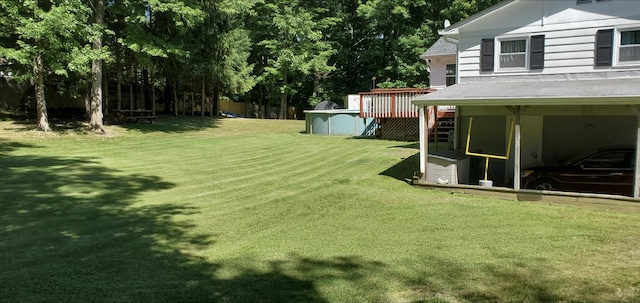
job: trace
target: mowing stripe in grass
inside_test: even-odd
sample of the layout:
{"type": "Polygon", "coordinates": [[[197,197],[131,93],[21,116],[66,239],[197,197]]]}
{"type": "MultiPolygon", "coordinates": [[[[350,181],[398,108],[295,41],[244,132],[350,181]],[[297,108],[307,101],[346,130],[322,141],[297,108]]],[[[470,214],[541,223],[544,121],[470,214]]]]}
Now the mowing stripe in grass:
{"type": "Polygon", "coordinates": [[[119,130],[120,136],[101,138],[81,135],[28,138],[27,134],[0,142],[0,169],[7,168],[0,192],[0,268],[0,297],[8,301],[177,302],[380,302],[573,301],[632,302],[639,297],[640,221],[638,215],[546,205],[510,202],[413,188],[404,181],[417,166],[416,149],[408,143],[304,135],[297,133],[305,126],[298,121],[229,120],[205,123],[196,118],[160,119],[157,125],[139,125],[140,130],[119,130]]]}

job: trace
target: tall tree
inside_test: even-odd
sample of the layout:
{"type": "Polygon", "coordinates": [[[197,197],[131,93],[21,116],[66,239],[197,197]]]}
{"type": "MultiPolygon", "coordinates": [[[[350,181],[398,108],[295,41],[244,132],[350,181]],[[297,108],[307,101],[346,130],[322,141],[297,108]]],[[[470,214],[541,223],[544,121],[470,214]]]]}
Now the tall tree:
{"type": "Polygon", "coordinates": [[[389,87],[412,86],[427,86],[428,76],[423,61],[418,57],[439,38],[437,30],[443,28],[445,18],[456,22],[501,1],[499,0],[434,0],[424,1],[378,0],[353,1],[325,0],[325,6],[332,8],[334,16],[341,16],[340,20],[329,32],[338,52],[334,57],[338,69],[329,79],[331,89],[334,94],[333,98],[339,100],[345,94],[372,89],[372,76],[378,79],[376,86],[389,87]],[[386,82],[387,77],[390,81],[386,82]]]}
{"type": "Polygon", "coordinates": [[[94,57],[92,61],[91,75],[92,81],[91,96],[89,129],[104,133],[102,106],[103,99],[102,86],[103,82],[102,59],[99,55],[102,53],[102,36],[104,25],[105,0],[96,0],[93,2],[96,31],[93,39],[92,48],[98,56],[94,57]]]}
{"type": "Polygon", "coordinates": [[[259,30],[256,48],[259,57],[265,58],[266,64],[258,79],[264,83],[268,83],[276,87],[280,96],[279,109],[279,118],[286,119],[287,113],[288,98],[291,94],[295,94],[301,84],[299,79],[314,73],[325,74],[335,69],[328,61],[335,51],[322,32],[336,21],[332,18],[320,18],[319,14],[326,9],[308,5],[312,2],[296,1],[273,0],[268,3],[259,6],[257,10],[259,19],[254,30],[259,30]]]}
{"type": "Polygon", "coordinates": [[[48,119],[45,95],[45,83],[50,74],[66,77],[70,72],[79,69],[78,62],[84,60],[86,52],[86,25],[90,11],[85,8],[80,0],[5,0],[0,2],[0,10],[6,12],[4,16],[12,27],[5,32],[8,38],[0,47],[0,55],[16,66],[16,80],[32,80],[35,87],[35,93],[37,116],[37,129],[44,131],[51,131],[48,119]]]}
{"type": "Polygon", "coordinates": [[[252,88],[255,83],[255,77],[252,73],[253,67],[247,61],[251,47],[248,31],[244,29],[244,17],[250,12],[256,0],[219,0],[217,1],[203,1],[200,6],[204,13],[204,21],[190,32],[189,46],[190,54],[189,59],[185,62],[194,76],[203,81],[205,88],[202,94],[212,95],[210,106],[210,111],[214,116],[218,111],[217,106],[220,94],[235,95],[244,93],[252,88]]]}
{"type": "MultiPolygon", "coordinates": [[[[190,69],[184,66],[191,53],[186,41],[191,37],[191,30],[203,21],[203,13],[200,7],[200,1],[194,0],[157,0],[153,1],[139,0],[126,0],[121,1],[107,1],[105,14],[109,17],[105,21],[109,34],[105,42],[115,51],[114,65],[108,68],[115,73],[117,104],[122,107],[122,95],[129,87],[129,106],[133,108],[133,102],[140,101],[138,97],[145,99],[147,109],[154,106],[155,85],[162,83],[172,83],[181,78],[182,74],[190,69]],[[127,78],[131,82],[125,84],[127,78]]],[[[169,84],[165,88],[177,89],[169,84]]],[[[169,102],[166,109],[171,107],[169,102]]]]}

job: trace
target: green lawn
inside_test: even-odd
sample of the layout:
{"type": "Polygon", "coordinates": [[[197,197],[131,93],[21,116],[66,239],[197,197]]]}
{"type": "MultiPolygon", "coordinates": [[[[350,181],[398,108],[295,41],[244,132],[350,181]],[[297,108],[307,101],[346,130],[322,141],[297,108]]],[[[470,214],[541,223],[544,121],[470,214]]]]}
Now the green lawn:
{"type": "Polygon", "coordinates": [[[143,123],[122,127],[110,127],[108,136],[97,136],[71,130],[50,134],[37,133],[11,121],[0,122],[0,302],[536,302],[640,302],[640,214],[543,204],[514,202],[425,190],[410,186],[406,181],[418,167],[417,146],[413,143],[304,135],[304,122],[271,120],[175,118],[164,117],[152,125],[143,123]]]}

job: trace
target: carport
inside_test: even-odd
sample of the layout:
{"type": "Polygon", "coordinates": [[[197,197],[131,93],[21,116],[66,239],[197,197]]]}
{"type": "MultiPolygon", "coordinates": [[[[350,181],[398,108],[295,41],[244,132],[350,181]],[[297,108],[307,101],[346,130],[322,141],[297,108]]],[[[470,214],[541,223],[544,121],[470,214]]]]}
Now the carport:
{"type": "MultiPolygon", "coordinates": [[[[546,132],[547,137],[553,137],[548,129],[544,129],[543,120],[554,121],[563,129],[575,127],[577,136],[573,138],[554,138],[555,142],[547,142],[546,150],[552,154],[563,146],[578,149],[583,146],[620,142],[636,146],[635,173],[633,189],[633,199],[640,199],[640,154],[637,149],[640,144],[640,86],[637,78],[597,79],[569,79],[570,75],[559,75],[557,81],[534,81],[492,82],[460,83],[432,93],[415,98],[412,103],[420,108],[420,168],[421,176],[418,182],[429,185],[427,166],[428,144],[427,117],[424,109],[428,106],[456,105],[458,110],[456,120],[456,149],[466,144],[466,117],[485,116],[497,121],[514,122],[512,160],[504,166],[505,173],[512,184],[513,190],[520,192],[520,178],[523,162],[533,162],[530,151],[536,148],[533,138],[539,133],[541,139],[546,132]],[[585,132],[579,132],[581,127],[585,128],[585,132]],[[590,120],[599,122],[595,126],[590,120]],[[586,131],[594,131],[595,135],[586,131]],[[573,124],[580,123],[579,127],[573,124]],[[523,147],[526,151],[523,155],[523,147]]],[[[497,135],[480,134],[485,140],[485,146],[494,147],[499,150],[504,147],[506,132],[494,123],[497,135]]]]}

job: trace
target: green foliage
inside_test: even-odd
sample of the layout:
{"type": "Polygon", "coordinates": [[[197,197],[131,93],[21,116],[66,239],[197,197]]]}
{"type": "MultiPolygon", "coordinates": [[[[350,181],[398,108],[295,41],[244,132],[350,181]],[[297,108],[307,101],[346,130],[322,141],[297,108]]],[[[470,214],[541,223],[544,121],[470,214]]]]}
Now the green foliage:
{"type": "Polygon", "coordinates": [[[31,0],[29,1],[0,1],[0,9],[5,11],[3,20],[12,26],[2,30],[7,41],[0,46],[0,57],[4,57],[12,64],[12,68],[17,69],[16,78],[24,80],[30,79],[33,75],[31,66],[37,53],[41,55],[47,71],[56,75],[69,76],[69,72],[81,72],[85,70],[81,65],[87,65],[93,57],[102,55],[93,53],[88,48],[93,29],[88,25],[91,12],[80,0],[52,1],[44,4],[31,0]]]}
{"type": "Polygon", "coordinates": [[[290,104],[306,107],[327,99],[340,103],[346,94],[369,90],[372,86],[372,76],[378,78],[379,87],[420,87],[429,86],[425,64],[419,57],[438,37],[437,30],[442,28],[445,19],[456,22],[499,2],[499,0],[370,0],[352,1],[330,0],[315,1],[307,0],[126,0],[106,1],[105,25],[94,24],[92,16],[94,0],[0,0],[0,56],[11,64],[2,68],[9,69],[22,80],[31,79],[33,58],[37,54],[42,54],[49,81],[59,81],[66,78],[70,85],[56,85],[74,95],[89,82],[90,61],[99,59],[106,63],[107,79],[114,82],[117,71],[124,76],[125,86],[150,86],[149,79],[141,79],[140,75],[150,75],[157,89],[163,90],[172,82],[180,92],[198,91],[203,79],[208,87],[206,95],[215,91],[234,98],[248,93],[249,100],[266,105],[282,102],[282,94],[290,104]],[[90,41],[103,36],[103,49],[93,51],[90,41]]]}
{"type": "Polygon", "coordinates": [[[301,85],[301,79],[307,78],[322,77],[332,72],[336,68],[328,64],[329,58],[337,52],[335,51],[323,32],[335,23],[336,18],[322,18],[318,16],[325,11],[322,7],[304,6],[301,1],[276,1],[259,5],[255,10],[259,13],[254,32],[254,40],[256,44],[254,51],[254,58],[264,57],[257,80],[264,85],[275,87],[278,93],[287,95],[295,94],[301,85]]]}
{"type": "Polygon", "coordinates": [[[468,17],[477,13],[485,9],[502,1],[503,0],[453,0],[451,4],[447,8],[443,10],[443,14],[453,22],[457,22],[468,17]]]}
{"type": "Polygon", "coordinates": [[[395,81],[388,80],[388,81],[377,83],[377,88],[381,88],[385,89],[392,88],[404,88],[408,87],[407,84],[407,82],[400,80],[393,80],[395,81]]]}
{"type": "Polygon", "coordinates": [[[233,29],[221,35],[220,44],[224,46],[222,53],[222,60],[217,61],[213,69],[213,73],[227,93],[232,95],[245,93],[254,87],[256,80],[252,73],[255,65],[247,63],[247,59],[250,55],[251,43],[249,36],[249,32],[243,29],[233,29]]]}

